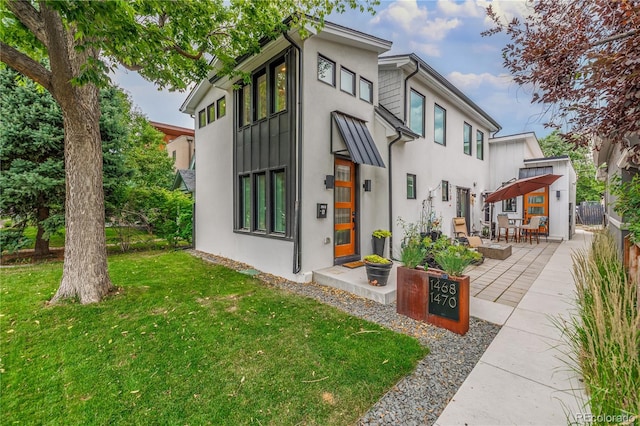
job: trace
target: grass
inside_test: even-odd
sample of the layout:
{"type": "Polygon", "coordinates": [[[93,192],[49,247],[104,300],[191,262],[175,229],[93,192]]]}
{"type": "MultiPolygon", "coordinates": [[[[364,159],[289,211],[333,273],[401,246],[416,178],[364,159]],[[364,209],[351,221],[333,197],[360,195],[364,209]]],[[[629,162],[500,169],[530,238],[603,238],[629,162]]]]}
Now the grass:
{"type": "Polygon", "coordinates": [[[82,306],[72,303],[56,306],[45,306],[58,286],[63,267],[58,263],[0,269],[1,314],[0,321],[0,361],[3,424],[254,424],[258,425],[317,424],[352,424],[402,377],[411,372],[427,351],[415,339],[396,333],[314,301],[266,287],[249,277],[220,266],[210,265],[183,252],[150,252],[110,256],[110,276],[121,290],[99,304],[82,306]]]}
{"type": "MultiPolygon", "coordinates": [[[[564,330],[569,338],[569,344],[581,370],[589,397],[589,403],[592,414],[596,416],[621,416],[616,423],[637,424],[640,418],[640,318],[636,286],[628,277],[618,257],[615,240],[608,232],[595,233],[591,250],[580,252],[574,255],[574,275],[577,289],[578,315],[570,326],[564,330]]],[[[609,424],[605,421],[597,424],[609,424]]]]}
{"type": "MultiPolygon", "coordinates": [[[[146,231],[131,227],[106,227],[105,230],[107,244],[119,244],[124,236],[126,238],[132,243],[144,243],[156,238],[148,234],[146,231]]],[[[65,231],[63,227],[60,230],[50,235],[50,247],[54,248],[59,247],[64,247],[65,231]]],[[[24,232],[24,236],[30,239],[32,243],[31,249],[35,244],[35,240],[38,228],[31,226],[25,228],[24,232]]]]}

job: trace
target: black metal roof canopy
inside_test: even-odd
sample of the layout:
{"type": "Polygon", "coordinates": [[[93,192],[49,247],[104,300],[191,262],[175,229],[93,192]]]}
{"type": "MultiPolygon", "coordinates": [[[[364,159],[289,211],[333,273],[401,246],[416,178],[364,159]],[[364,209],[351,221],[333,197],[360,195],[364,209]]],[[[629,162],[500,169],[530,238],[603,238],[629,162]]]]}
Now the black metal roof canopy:
{"type": "Polygon", "coordinates": [[[359,164],[366,164],[379,167],[385,167],[383,160],[367,127],[365,122],[361,120],[339,112],[333,111],[332,115],[336,123],[353,162],[359,164]]]}

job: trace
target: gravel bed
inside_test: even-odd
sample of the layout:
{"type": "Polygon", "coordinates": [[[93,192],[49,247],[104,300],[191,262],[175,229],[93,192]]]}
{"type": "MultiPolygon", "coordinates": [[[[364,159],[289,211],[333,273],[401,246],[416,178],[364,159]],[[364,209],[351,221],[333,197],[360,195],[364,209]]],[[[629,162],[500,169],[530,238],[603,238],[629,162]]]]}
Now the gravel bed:
{"type": "MultiPolygon", "coordinates": [[[[419,362],[415,371],[401,380],[384,395],[356,424],[360,425],[430,425],[434,423],[499,331],[500,326],[471,317],[469,330],[464,336],[397,314],[395,304],[383,305],[341,290],[319,285],[315,283],[297,283],[259,271],[255,276],[267,285],[315,299],[322,303],[336,307],[350,314],[379,324],[395,331],[413,336],[430,349],[430,353],[419,362]]],[[[208,261],[238,270],[252,269],[250,265],[245,264],[195,250],[189,250],[192,254],[208,261]]]]}

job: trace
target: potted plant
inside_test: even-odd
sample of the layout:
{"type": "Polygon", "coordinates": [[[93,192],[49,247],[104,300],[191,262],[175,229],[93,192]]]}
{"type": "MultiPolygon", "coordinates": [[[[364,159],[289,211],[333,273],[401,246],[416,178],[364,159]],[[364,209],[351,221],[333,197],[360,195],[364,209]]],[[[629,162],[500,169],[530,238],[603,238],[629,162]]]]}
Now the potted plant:
{"type": "Polygon", "coordinates": [[[397,270],[397,293],[396,306],[397,312],[417,320],[426,321],[427,317],[426,302],[427,304],[427,294],[428,276],[422,265],[425,257],[426,251],[421,234],[419,224],[406,223],[399,218],[399,223],[403,227],[404,233],[404,238],[401,247],[400,256],[403,266],[399,266],[397,270]]]}
{"type": "Polygon", "coordinates": [[[479,253],[461,244],[452,244],[435,251],[434,256],[434,260],[447,275],[454,277],[459,277],[463,276],[464,269],[473,263],[479,261],[483,256],[479,253]]]}
{"type": "Polygon", "coordinates": [[[364,256],[365,267],[369,284],[376,286],[386,286],[393,263],[390,259],[385,258],[375,254],[364,256]]]}
{"type": "Polygon", "coordinates": [[[384,251],[386,239],[392,235],[390,231],[383,229],[378,229],[372,232],[372,239],[373,253],[379,256],[384,256],[384,251]]]}

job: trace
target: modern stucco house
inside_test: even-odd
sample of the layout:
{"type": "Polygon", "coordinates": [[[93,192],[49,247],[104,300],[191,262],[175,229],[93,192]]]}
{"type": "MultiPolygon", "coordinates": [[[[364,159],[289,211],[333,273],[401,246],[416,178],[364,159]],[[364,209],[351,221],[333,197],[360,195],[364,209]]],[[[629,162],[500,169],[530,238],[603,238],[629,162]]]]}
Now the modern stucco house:
{"type": "Polygon", "coordinates": [[[322,31],[303,40],[295,30],[265,44],[261,53],[239,60],[237,69],[251,74],[251,83],[219,75],[214,71],[191,92],[180,109],[195,117],[198,160],[196,179],[196,249],[251,264],[261,270],[298,281],[310,281],[313,271],[357,259],[371,252],[371,232],[378,228],[392,229],[391,257],[398,257],[403,233],[398,218],[408,222],[424,222],[428,217],[440,219],[443,234],[452,235],[452,217],[465,216],[470,231],[480,231],[484,220],[482,194],[494,190],[489,139],[501,127],[490,116],[415,54],[384,56],[392,42],[327,22],[322,31]]]}
{"type": "Polygon", "coordinates": [[[527,133],[490,138],[489,143],[490,148],[491,180],[494,189],[513,180],[551,173],[562,176],[549,186],[542,188],[535,192],[500,202],[495,204],[494,215],[503,213],[515,217],[522,217],[526,219],[533,215],[539,215],[548,217],[548,237],[557,240],[566,240],[571,239],[575,232],[576,179],[576,174],[568,156],[544,157],[535,134],[527,133]]]}

